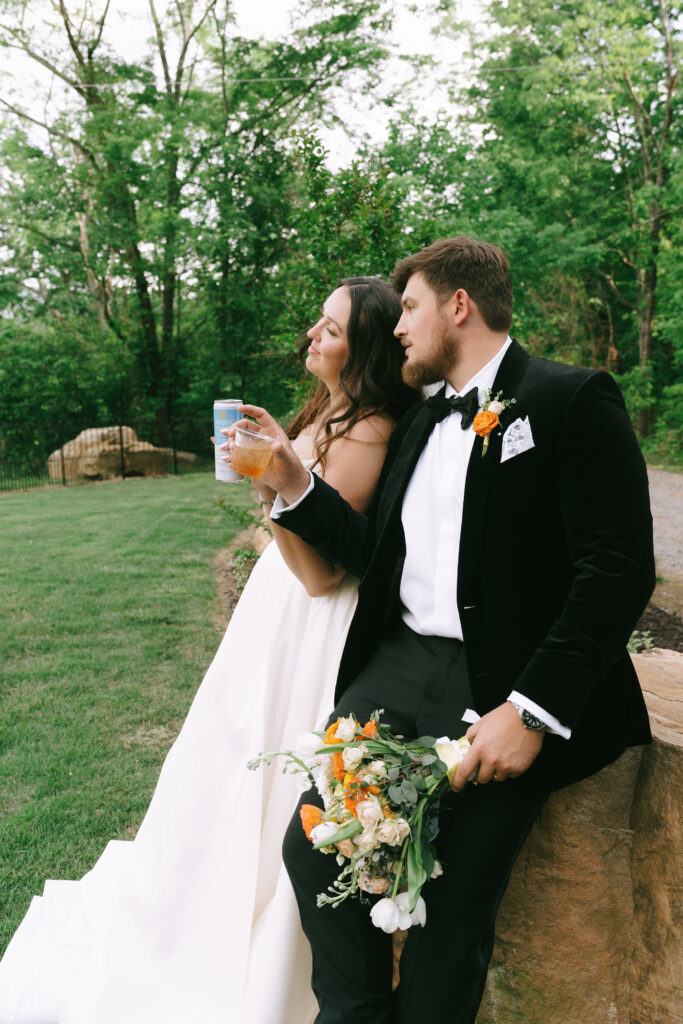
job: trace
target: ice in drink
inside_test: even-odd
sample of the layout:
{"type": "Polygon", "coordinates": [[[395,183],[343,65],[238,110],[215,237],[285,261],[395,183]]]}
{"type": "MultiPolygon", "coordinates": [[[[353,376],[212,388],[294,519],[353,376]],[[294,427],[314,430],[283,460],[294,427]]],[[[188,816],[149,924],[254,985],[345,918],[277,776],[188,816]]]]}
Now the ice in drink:
{"type": "Polygon", "coordinates": [[[263,473],[270,459],[272,452],[272,439],[257,433],[237,428],[235,435],[235,443],[231,450],[231,464],[234,470],[251,478],[259,478],[263,473]]]}

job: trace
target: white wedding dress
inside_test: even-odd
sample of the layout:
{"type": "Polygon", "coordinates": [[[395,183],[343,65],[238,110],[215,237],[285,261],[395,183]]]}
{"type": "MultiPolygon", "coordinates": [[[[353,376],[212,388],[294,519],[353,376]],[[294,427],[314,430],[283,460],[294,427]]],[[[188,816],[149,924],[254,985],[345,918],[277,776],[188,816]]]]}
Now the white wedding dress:
{"type": "Polygon", "coordinates": [[[294,745],[298,733],[321,725],[332,708],[335,677],[357,596],[357,581],[345,577],[331,597],[312,599],[286,566],[275,543],[271,542],[254,568],[217,653],[197,693],[183,727],[164,764],[148,811],[134,841],[111,841],[92,870],[79,881],[47,881],[43,896],[34,898],[0,965],[0,1024],[310,1024],[318,1010],[310,986],[310,951],[300,928],[295,901],[281,862],[281,840],[297,799],[297,781],[277,764],[248,772],[246,762],[260,752],[294,745]]]}

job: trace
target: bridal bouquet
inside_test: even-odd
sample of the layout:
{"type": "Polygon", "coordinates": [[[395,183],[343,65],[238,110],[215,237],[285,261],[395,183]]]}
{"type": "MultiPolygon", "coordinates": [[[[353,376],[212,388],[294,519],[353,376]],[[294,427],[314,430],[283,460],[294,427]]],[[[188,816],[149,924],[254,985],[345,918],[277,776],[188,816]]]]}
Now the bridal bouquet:
{"type": "Polygon", "coordinates": [[[382,711],[375,711],[363,726],[352,715],[339,719],[324,732],[300,735],[295,750],[261,754],[247,765],[251,770],[280,756],[288,759],[284,771],[302,772],[318,790],[325,809],[309,804],[301,806],[302,824],[307,837],[321,853],[335,854],[341,871],[326,893],[318,895],[318,906],[335,905],[360,892],[387,895],[370,910],[373,923],[388,933],[426,922],[426,908],[420,893],[424,882],[443,873],[432,843],[438,832],[439,797],[449,790],[455,772],[470,745],[465,737],[455,741],[445,737],[438,740],[425,736],[410,742],[393,734],[381,721],[382,711]]]}

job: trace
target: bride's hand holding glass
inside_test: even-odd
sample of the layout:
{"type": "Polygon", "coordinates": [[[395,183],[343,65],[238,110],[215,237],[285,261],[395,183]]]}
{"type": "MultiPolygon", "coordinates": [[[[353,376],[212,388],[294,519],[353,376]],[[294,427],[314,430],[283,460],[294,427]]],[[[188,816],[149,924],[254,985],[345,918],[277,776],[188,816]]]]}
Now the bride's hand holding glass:
{"type": "Polygon", "coordinates": [[[221,447],[229,453],[224,460],[231,463],[236,470],[254,478],[259,478],[259,490],[261,484],[281,494],[283,501],[288,505],[301,498],[309,483],[309,475],[295,451],[285,432],[276,421],[264,408],[251,405],[241,405],[239,411],[256,419],[258,423],[245,419],[239,421],[224,432],[228,438],[227,443],[221,447]],[[253,467],[247,462],[240,462],[237,456],[241,440],[250,440],[245,435],[252,435],[256,443],[267,446],[269,450],[265,467],[260,473],[251,471],[253,467]]]}

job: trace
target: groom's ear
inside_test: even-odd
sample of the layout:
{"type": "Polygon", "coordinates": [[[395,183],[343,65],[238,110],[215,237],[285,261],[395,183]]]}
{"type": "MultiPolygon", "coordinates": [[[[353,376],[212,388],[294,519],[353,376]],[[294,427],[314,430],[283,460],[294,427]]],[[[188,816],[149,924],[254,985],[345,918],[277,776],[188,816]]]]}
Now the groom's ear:
{"type": "Polygon", "coordinates": [[[460,326],[466,321],[472,310],[472,305],[476,305],[470,297],[468,293],[465,289],[460,288],[455,291],[450,300],[447,300],[447,315],[456,326],[460,326]]]}

